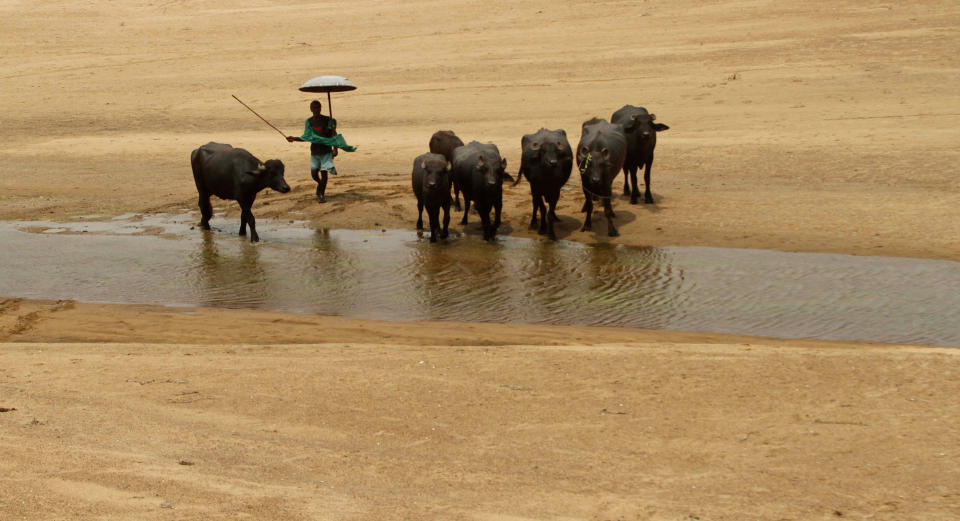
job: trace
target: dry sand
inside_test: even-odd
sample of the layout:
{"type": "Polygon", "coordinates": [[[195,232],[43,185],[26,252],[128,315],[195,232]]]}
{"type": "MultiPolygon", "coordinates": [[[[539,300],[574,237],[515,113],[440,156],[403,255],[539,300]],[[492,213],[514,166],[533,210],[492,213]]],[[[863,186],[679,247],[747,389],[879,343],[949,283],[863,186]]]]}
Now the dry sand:
{"type": "MultiPolygon", "coordinates": [[[[285,162],[292,194],[264,193],[253,210],[259,218],[302,219],[327,228],[412,228],[416,211],[409,185],[410,166],[437,128],[498,145],[515,173],[521,136],[542,127],[565,128],[575,144],[581,122],[628,104],[644,105],[672,128],[660,136],[653,173],[654,206],[615,201],[621,244],[726,246],[960,260],[960,4],[950,0],[912,3],[693,1],[511,3],[417,2],[53,2],[0,2],[0,219],[105,219],[125,213],[182,213],[196,210],[188,153],[207,141],[226,142],[285,162]],[[315,203],[305,144],[289,144],[230,97],[234,93],[288,133],[299,133],[310,99],[295,87],[317,74],[345,74],[361,89],[334,96],[334,115],[358,153],[341,153],[325,206],[315,203]]],[[[0,301],[0,409],[0,439],[0,519],[420,519],[521,520],[960,519],[960,358],[955,350],[872,344],[830,343],[615,329],[428,323],[406,324],[251,312],[25,301],[10,295],[0,301]]],[[[608,241],[602,234],[579,232],[581,196],[576,175],[560,200],[558,234],[573,241],[608,241]]],[[[528,184],[506,189],[503,233],[530,237],[528,184]]],[[[223,203],[213,222],[233,226],[239,217],[235,205],[223,203]]]]}

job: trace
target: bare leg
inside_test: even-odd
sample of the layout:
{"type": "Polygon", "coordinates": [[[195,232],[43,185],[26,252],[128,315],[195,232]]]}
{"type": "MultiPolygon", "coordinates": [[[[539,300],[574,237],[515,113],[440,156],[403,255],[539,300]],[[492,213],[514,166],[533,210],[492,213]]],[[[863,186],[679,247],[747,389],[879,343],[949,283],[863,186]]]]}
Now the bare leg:
{"type": "Polygon", "coordinates": [[[326,202],[325,194],[325,190],[327,185],[328,177],[328,172],[325,170],[319,170],[320,177],[317,188],[316,193],[318,202],[322,203],[326,202]]]}

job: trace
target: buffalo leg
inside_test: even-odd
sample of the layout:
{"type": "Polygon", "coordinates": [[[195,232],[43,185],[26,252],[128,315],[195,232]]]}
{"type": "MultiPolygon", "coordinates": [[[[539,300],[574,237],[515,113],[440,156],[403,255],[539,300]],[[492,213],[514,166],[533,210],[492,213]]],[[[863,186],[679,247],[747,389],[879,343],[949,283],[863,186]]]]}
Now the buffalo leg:
{"type": "Polygon", "coordinates": [[[450,218],[450,201],[445,201],[442,206],[443,212],[443,226],[441,234],[441,239],[446,239],[448,236],[448,229],[450,218]]]}
{"type": "MultiPolygon", "coordinates": [[[[418,211],[418,219],[416,225],[416,230],[423,230],[423,225],[422,214],[424,206],[422,200],[418,197],[417,203],[418,211]]],[[[429,215],[429,208],[428,210],[428,217],[429,215]]]]}
{"type": "Polygon", "coordinates": [[[645,165],[644,176],[645,187],[644,202],[646,204],[653,204],[654,202],[650,186],[651,180],[650,181],[651,170],[653,159],[653,153],[651,152],[650,156],[645,165]]]}
{"type": "Polygon", "coordinates": [[[612,203],[610,198],[603,199],[604,211],[607,220],[608,226],[608,236],[613,237],[619,236],[618,231],[615,226],[613,220],[615,216],[614,212],[612,208],[612,203]]]}
{"type": "Polygon", "coordinates": [[[201,229],[210,230],[209,222],[212,216],[213,212],[210,200],[210,195],[208,194],[201,193],[199,197],[199,201],[198,203],[202,218],[200,223],[201,229]]]}
{"type": "Polygon", "coordinates": [[[541,218],[540,225],[537,233],[542,235],[547,233],[549,224],[550,218],[545,201],[549,199],[547,195],[541,194],[538,198],[538,203],[540,211],[541,218]]]}
{"type": "Polygon", "coordinates": [[[241,224],[240,235],[242,236],[246,235],[246,226],[249,225],[251,242],[259,242],[259,237],[256,231],[255,224],[255,219],[251,210],[253,202],[252,200],[249,201],[239,201],[241,208],[241,224]]]}
{"type": "Polygon", "coordinates": [[[257,232],[255,228],[255,219],[251,211],[247,209],[248,216],[247,221],[249,225],[250,229],[250,234],[251,242],[259,242],[259,237],[257,232]]]}
{"type": "MultiPolygon", "coordinates": [[[[470,201],[465,194],[464,199],[464,211],[462,219],[460,225],[467,225],[468,221],[468,215],[470,208],[470,201]]],[[[457,206],[459,207],[459,203],[457,206]]]]}
{"type": "Polygon", "coordinates": [[[432,243],[436,242],[439,234],[439,207],[431,205],[427,207],[427,211],[429,219],[430,227],[430,242],[432,243]]]}
{"type": "Polygon", "coordinates": [[[560,193],[559,187],[555,192],[548,198],[547,202],[550,206],[549,216],[551,220],[555,222],[559,220],[555,212],[555,209],[558,204],[560,193]]]}
{"type": "Polygon", "coordinates": [[[637,174],[638,166],[634,166],[630,168],[630,180],[632,184],[632,189],[630,193],[630,204],[637,204],[638,202],[640,193],[638,187],[638,183],[637,174]]]}
{"type": "Polygon", "coordinates": [[[582,211],[586,213],[584,222],[581,231],[590,231],[592,226],[592,221],[593,203],[591,195],[585,191],[584,193],[585,197],[585,202],[582,211]]]}
{"type": "Polygon", "coordinates": [[[483,232],[483,236],[484,240],[492,240],[493,236],[492,229],[492,225],[489,214],[490,208],[485,205],[482,207],[476,204],[478,212],[480,215],[483,232]]]}
{"type": "Polygon", "coordinates": [[[556,205],[558,201],[558,195],[551,194],[547,201],[549,204],[549,211],[546,215],[545,221],[549,221],[547,225],[547,235],[552,240],[556,240],[556,236],[554,226],[554,222],[557,220],[555,212],[556,205]]]}
{"type": "Polygon", "coordinates": [[[534,229],[537,225],[537,214],[538,214],[540,194],[535,190],[531,187],[532,211],[532,215],[529,227],[530,229],[534,229]]]}
{"type": "Polygon", "coordinates": [[[495,216],[491,231],[491,239],[493,239],[497,231],[501,224],[502,203],[502,199],[498,198],[494,204],[494,210],[495,216]]]}
{"type": "Polygon", "coordinates": [[[249,211],[245,208],[241,205],[241,223],[239,231],[239,236],[245,236],[248,234],[246,233],[248,218],[249,211]]]}
{"type": "Polygon", "coordinates": [[[629,182],[630,180],[629,166],[628,168],[625,164],[623,168],[624,180],[624,184],[623,195],[630,195],[631,193],[629,182]]]}
{"type": "MultiPolygon", "coordinates": [[[[460,191],[458,184],[454,178],[451,183],[454,194],[454,205],[457,211],[459,211],[462,209],[459,195],[460,191]]],[[[464,196],[464,201],[466,201],[466,196],[464,196]]]]}

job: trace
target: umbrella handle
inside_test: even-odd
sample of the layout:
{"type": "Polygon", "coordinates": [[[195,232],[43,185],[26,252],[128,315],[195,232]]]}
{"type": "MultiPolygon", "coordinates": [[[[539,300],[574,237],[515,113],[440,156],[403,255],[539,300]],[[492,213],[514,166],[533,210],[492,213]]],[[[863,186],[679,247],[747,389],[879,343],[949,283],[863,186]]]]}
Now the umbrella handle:
{"type": "Polygon", "coordinates": [[[328,90],[327,94],[328,96],[328,110],[330,114],[330,118],[333,119],[332,108],[331,98],[331,94],[328,90]]]}

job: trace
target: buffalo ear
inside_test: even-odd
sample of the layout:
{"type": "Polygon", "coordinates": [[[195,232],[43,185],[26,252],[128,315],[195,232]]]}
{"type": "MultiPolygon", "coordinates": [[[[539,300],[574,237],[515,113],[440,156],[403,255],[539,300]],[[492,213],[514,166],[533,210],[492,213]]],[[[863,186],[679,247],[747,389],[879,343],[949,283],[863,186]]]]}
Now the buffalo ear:
{"type": "Polygon", "coordinates": [[[517,181],[513,178],[513,176],[508,173],[504,172],[503,175],[503,179],[506,181],[513,182],[516,184],[517,181]]]}
{"type": "Polygon", "coordinates": [[[560,129],[559,132],[565,137],[567,136],[565,131],[564,129],[560,129]]]}
{"type": "Polygon", "coordinates": [[[604,159],[607,160],[609,159],[610,155],[610,151],[608,148],[604,148],[601,153],[604,159]]]}
{"type": "Polygon", "coordinates": [[[658,123],[657,123],[653,125],[654,130],[658,132],[668,130],[670,127],[664,124],[658,123]]]}
{"type": "Polygon", "coordinates": [[[504,170],[505,170],[507,166],[507,162],[506,158],[502,158],[501,161],[501,169],[504,170]]]}
{"type": "Polygon", "coordinates": [[[482,155],[478,155],[477,166],[481,167],[485,166],[485,162],[483,157],[482,155]]]}

